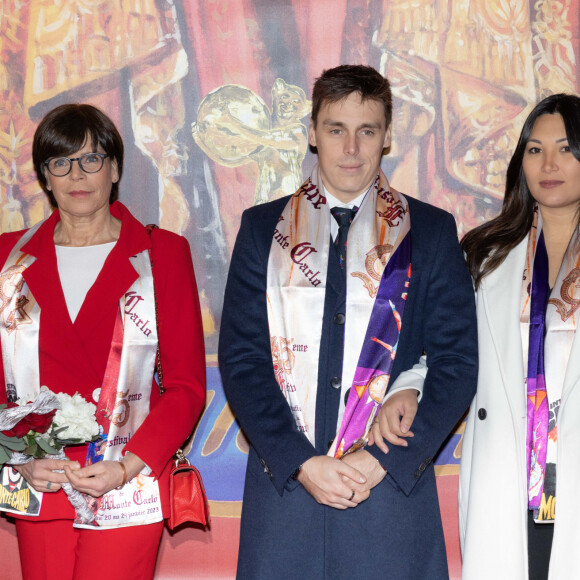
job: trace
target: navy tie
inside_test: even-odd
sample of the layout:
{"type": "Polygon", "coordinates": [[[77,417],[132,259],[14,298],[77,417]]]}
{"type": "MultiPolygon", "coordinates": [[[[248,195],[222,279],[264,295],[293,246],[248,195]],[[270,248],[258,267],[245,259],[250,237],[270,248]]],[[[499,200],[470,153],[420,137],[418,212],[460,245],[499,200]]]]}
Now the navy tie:
{"type": "Polygon", "coordinates": [[[334,241],[334,245],[338,254],[340,267],[344,271],[346,267],[347,243],[349,229],[358,209],[356,206],[351,209],[342,207],[335,207],[330,209],[332,215],[337,222],[339,227],[337,236],[334,241]]]}

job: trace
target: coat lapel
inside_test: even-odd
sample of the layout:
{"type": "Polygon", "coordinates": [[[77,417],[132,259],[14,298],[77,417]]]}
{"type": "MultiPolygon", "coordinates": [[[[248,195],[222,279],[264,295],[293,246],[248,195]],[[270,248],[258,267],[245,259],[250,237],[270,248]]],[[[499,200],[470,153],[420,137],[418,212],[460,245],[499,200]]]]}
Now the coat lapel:
{"type": "Polygon", "coordinates": [[[122,221],[120,237],[107,259],[97,279],[89,291],[75,321],[74,326],[80,337],[84,339],[91,334],[96,326],[102,323],[104,313],[117,308],[121,298],[129,289],[138,277],[138,275],[129,258],[151,247],[151,241],[144,227],[119,203],[117,202],[111,206],[111,214],[122,221]]]}
{"type": "Polygon", "coordinates": [[[578,388],[580,381],[580,341],[578,329],[576,329],[575,335],[565,375],[562,394],[562,404],[563,406],[574,389],[578,388]]]}
{"type": "Polygon", "coordinates": [[[52,316],[58,319],[63,329],[72,330],[72,324],[67,308],[58,273],[56,254],[53,238],[55,220],[51,217],[27,243],[22,247],[22,251],[36,257],[35,261],[24,271],[23,275],[30,290],[40,306],[43,317],[50,311],[52,316]]]}
{"type": "Polygon", "coordinates": [[[128,258],[151,247],[151,241],[145,229],[128,211],[121,203],[117,202],[111,206],[111,213],[123,222],[119,239],[107,259],[97,279],[89,291],[74,323],[70,319],[59,276],[54,243],[54,229],[59,219],[57,210],[41,227],[38,231],[21,249],[37,258],[25,271],[24,277],[32,293],[41,308],[41,323],[52,329],[58,329],[58,340],[70,355],[71,366],[82,365],[86,372],[94,372],[94,382],[100,383],[100,379],[82,345],[98,325],[106,319],[104,313],[117,308],[121,297],[139,276],[128,258]]]}
{"type": "Polygon", "coordinates": [[[59,213],[55,211],[28,242],[22,247],[22,251],[34,256],[35,260],[25,271],[23,275],[32,294],[39,304],[41,313],[40,318],[41,336],[52,336],[51,340],[58,340],[62,355],[67,357],[71,368],[82,366],[84,374],[92,375],[91,381],[99,384],[100,380],[93,368],[92,364],[85,351],[70,318],[59,276],[54,241],[54,229],[59,219],[59,213]]]}
{"type": "Polygon", "coordinates": [[[561,406],[563,406],[573,390],[577,388],[580,383],[580,332],[578,332],[578,328],[576,328],[569,359],[564,379],[561,406]]]}
{"type": "MultiPolygon", "coordinates": [[[[477,293],[478,310],[483,309],[492,337],[503,380],[503,387],[515,418],[524,417],[526,412],[524,380],[525,377],[519,315],[521,307],[521,284],[527,250],[527,236],[515,249],[510,252],[504,262],[495,270],[483,279],[480,288],[477,293]],[[521,389],[514,389],[512,385],[521,385],[521,389]]],[[[480,365],[485,365],[486,361],[480,360],[480,365]]]]}

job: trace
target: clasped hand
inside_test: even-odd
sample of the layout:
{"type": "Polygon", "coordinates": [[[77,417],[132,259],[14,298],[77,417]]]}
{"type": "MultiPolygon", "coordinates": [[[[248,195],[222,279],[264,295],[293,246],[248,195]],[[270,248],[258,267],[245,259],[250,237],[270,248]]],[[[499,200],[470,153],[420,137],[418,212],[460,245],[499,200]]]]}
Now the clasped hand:
{"type": "Polygon", "coordinates": [[[369,497],[369,492],[366,486],[368,480],[363,473],[347,463],[328,456],[314,456],[304,463],[298,475],[297,479],[317,502],[338,509],[344,509],[355,506],[369,497]]]}
{"type": "Polygon", "coordinates": [[[340,460],[325,456],[316,456],[305,462],[298,476],[298,480],[317,502],[338,509],[343,509],[355,507],[369,497],[371,489],[377,485],[385,476],[386,472],[372,455],[363,450],[347,455],[340,460]]]}
{"type": "Polygon", "coordinates": [[[140,472],[145,465],[136,455],[127,453],[123,461],[125,469],[116,461],[103,460],[82,468],[78,462],[74,461],[51,459],[36,459],[24,464],[15,467],[32,487],[38,491],[46,493],[52,493],[61,489],[63,483],[70,483],[74,489],[95,497],[99,497],[119,486],[125,481],[129,481],[133,477],[140,472]]]}
{"type": "MultiPolygon", "coordinates": [[[[368,498],[372,489],[384,479],[386,472],[379,462],[368,452],[363,449],[345,456],[340,460],[325,456],[313,457],[304,463],[297,479],[317,502],[338,509],[345,509],[355,507],[368,498]]],[[[384,453],[388,453],[389,449],[383,438],[393,445],[408,446],[407,438],[415,436],[410,429],[418,409],[417,390],[407,389],[394,394],[383,404],[372,426],[369,436],[369,445],[376,444],[384,453]]]]}
{"type": "Polygon", "coordinates": [[[138,474],[146,465],[138,456],[128,451],[122,460],[123,466],[120,465],[121,462],[105,460],[97,462],[81,469],[76,470],[67,464],[65,467],[65,472],[72,486],[79,491],[95,497],[99,497],[124,483],[129,481],[138,474]]]}
{"type": "Polygon", "coordinates": [[[95,497],[99,497],[121,485],[125,477],[123,467],[116,461],[103,460],[80,469],[73,469],[70,465],[65,465],[65,472],[73,488],[81,492],[95,497]]]}
{"type": "Polygon", "coordinates": [[[59,491],[64,483],[69,482],[67,475],[61,471],[65,469],[65,466],[69,466],[73,469],[80,469],[80,463],[66,460],[54,459],[34,459],[24,464],[13,466],[36,491],[47,493],[51,493],[59,491]]]}

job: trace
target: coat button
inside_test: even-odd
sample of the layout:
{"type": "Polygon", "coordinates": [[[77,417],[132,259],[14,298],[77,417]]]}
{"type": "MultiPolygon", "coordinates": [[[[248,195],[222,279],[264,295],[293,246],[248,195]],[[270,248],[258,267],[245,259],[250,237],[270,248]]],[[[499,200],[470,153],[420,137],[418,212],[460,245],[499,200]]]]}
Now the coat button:
{"type": "Polygon", "coordinates": [[[419,479],[422,474],[432,462],[433,461],[433,457],[427,457],[421,464],[415,472],[413,476],[417,479],[419,479]]]}
{"type": "Polygon", "coordinates": [[[334,323],[338,325],[343,325],[345,322],[345,315],[342,313],[337,313],[334,317],[334,323]]]}
{"type": "Polygon", "coordinates": [[[264,471],[269,477],[271,481],[273,478],[273,476],[271,472],[264,459],[262,458],[260,458],[260,462],[264,469],[264,471]]]}
{"type": "Polygon", "coordinates": [[[339,377],[333,377],[330,382],[330,386],[335,389],[340,389],[341,387],[341,378],[339,377]]]}
{"type": "Polygon", "coordinates": [[[485,408],[480,408],[478,411],[478,418],[481,420],[485,420],[487,416],[487,412],[485,408]]]}
{"type": "Polygon", "coordinates": [[[344,403],[345,407],[346,407],[350,393],[351,389],[350,387],[345,393],[344,396],[344,403]]]}

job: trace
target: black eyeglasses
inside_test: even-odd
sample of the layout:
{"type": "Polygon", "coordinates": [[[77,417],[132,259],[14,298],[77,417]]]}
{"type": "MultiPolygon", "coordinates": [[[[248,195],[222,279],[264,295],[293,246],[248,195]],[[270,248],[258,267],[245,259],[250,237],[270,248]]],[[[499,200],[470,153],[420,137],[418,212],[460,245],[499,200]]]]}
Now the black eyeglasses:
{"type": "Polygon", "coordinates": [[[95,153],[88,153],[76,158],[59,157],[47,159],[44,163],[50,173],[54,176],[62,177],[68,175],[72,168],[72,162],[77,161],[80,168],[86,173],[95,173],[100,171],[103,166],[105,158],[109,157],[109,154],[95,153]]]}

